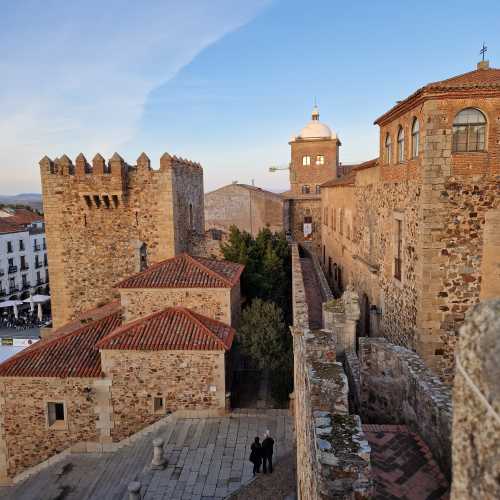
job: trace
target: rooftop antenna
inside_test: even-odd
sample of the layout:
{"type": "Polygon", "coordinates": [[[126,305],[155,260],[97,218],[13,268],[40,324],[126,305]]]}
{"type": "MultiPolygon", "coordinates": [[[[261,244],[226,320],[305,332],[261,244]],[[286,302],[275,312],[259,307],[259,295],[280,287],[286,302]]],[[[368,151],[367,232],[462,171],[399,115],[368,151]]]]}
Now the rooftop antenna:
{"type": "Polygon", "coordinates": [[[481,49],[480,52],[481,55],[482,53],[482,60],[484,63],[485,57],[485,53],[486,53],[488,49],[484,41],[481,49]]]}

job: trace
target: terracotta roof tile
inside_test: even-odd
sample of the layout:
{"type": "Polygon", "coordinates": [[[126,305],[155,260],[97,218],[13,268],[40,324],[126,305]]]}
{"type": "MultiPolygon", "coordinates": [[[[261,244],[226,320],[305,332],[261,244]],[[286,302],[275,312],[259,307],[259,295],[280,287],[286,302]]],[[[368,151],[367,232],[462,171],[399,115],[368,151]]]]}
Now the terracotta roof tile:
{"type": "Polygon", "coordinates": [[[0,365],[0,376],[5,377],[99,377],[101,373],[100,355],[96,343],[118,327],[121,323],[121,311],[115,311],[100,319],[74,330],[65,333],[55,334],[46,339],[43,339],[9,359],[0,365]]]}
{"type": "Polygon", "coordinates": [[[230,326],[215,320],[205,317],[185,308],[179,307],[171,307],[123,325],[98,342],[98,347],[102,349],[137,350],[155,351],[160,350],[230,350],[235,332],[230,326]]]}
{"type": "Polygon", "coordinates": [[[497,95],[500,90],[500,69],[494,68],[480,69],[472,71],[443,80],[430,83],[420,88],[408,97],[398,103],[381,116],[375,120],[374,124],[382,124],[404,112],[421,99],[431,98],[452,92],[459,95],[465,92],[469,93],[479,92],[497,95]]]}
{"type": "Polygon", "coordinates": [[[176,257],[158,263],[141,272],[126,279],[117,284],[116,288],[230,288],[236,284],[243,270],[244,266],[229,261],[209,259],[191,256],[187,254],[182,254],[176,257]]]}

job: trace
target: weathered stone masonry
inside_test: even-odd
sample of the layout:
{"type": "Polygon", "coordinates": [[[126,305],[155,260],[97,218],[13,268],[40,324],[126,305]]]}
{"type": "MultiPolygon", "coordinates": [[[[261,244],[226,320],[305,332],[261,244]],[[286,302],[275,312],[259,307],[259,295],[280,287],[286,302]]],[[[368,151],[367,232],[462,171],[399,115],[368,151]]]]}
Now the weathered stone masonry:
{"type": "Polygon", "coordinates": [[[53,161],[46,157],[40,163],[52,297],[52,313],[55,328],[75,318],[77,314],[112,299],[115,294],[113,284],[139,270],[141,249],[145,252],[149,263],[161,261],[189,249],[190,233],[204,233],[203,194],[203,173],[201,165],[164,154],[160,159],[160,170],[152,170],[147,155],[142,154],[133,168],[116,153],[107,164],[101,155],[96,155],[90,166],[83,155],[78,156],[74,165],[66,155],[53,161]]]}

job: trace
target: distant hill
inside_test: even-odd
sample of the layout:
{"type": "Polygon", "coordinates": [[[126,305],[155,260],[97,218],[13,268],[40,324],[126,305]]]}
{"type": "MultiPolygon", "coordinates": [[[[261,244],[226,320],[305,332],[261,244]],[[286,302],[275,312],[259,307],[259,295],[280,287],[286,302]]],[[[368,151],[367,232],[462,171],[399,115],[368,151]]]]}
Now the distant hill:
{"type": "Polygon", "coordinates": [[[9,205],[26,205],[38,210],[42,210],[42,199],[41,194],[37,193],[22,193],[15,195],[0,195],[0,204],[9,205]]]}

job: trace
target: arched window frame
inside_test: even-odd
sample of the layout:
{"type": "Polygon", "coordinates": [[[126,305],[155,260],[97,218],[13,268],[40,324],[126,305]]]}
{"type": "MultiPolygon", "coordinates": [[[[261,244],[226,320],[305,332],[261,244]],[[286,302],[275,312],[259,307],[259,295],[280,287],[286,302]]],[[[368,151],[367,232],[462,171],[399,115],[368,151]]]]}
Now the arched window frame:
{"type": "Polygon", "coordinates": [[[391,164],[392,156],[392,141],[390,133],[386,133],[385,144],[385,160],[386,164],[391,164]]]}
{"type": "Polygon", "coordinates": [[[405,160],[405,137],[404,130],[403,126],[399,126],[397,136],[397,145],[398,163],[403,163],[405,160]]]}
{"type": "Polygon", "coordinates": [[[474,107],[468,107],[460,110],[455,116],[453,123],[453,131],[452,152],[456,153],[469,152],[480,152],[486,150],[486,140],[487,122],[486,114],[479,109],[474,107]],[[471,110],[475,115],[475,117],[470,114],[471,110]]]}
{"type": "Polygon", "coordinates": [[[411,145],[412,143],[412,158],[417,158],[419,154],[419,136],[420,138],[419,122],[417,118],[416,117],[413,119],[411,132],[412,140],[411,145]]]}

